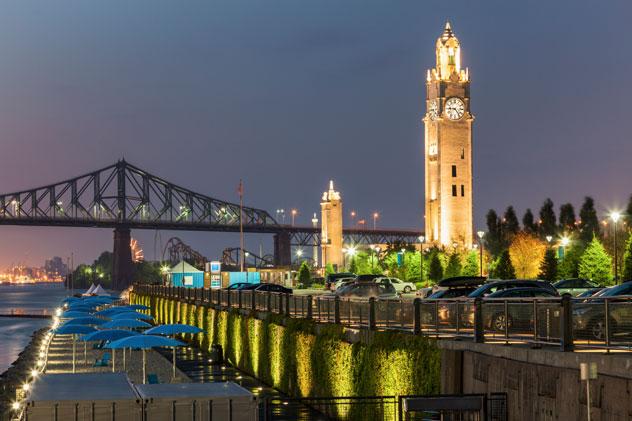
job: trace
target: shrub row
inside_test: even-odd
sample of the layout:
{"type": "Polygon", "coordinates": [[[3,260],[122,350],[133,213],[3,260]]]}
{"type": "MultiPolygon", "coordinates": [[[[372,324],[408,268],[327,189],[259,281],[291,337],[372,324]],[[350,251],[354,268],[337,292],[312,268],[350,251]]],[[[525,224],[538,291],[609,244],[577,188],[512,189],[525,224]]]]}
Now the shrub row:
{"type": "Polygon", "coordinates": [[[152,316],[160,323],[183,323],[198,326],[206,332],[198,335],[188,335],[188,340],[195,341],[200,348],[207,350],[214,344],[220,344],[229,362],[240,369],[291,396],[298,397],[368,396],[426,394],[438,393],[440,388],[440,354],[435,342],[425,337],[393,332],[376,332],[369,344],[361,343],[350,343],[344,340],[341,326],[331,325],[319,330],[316,335],[314,323],[306,320],[286,319],[281,323],[280,316],[270,315],[265,321],[250,315],[244,315],[235,310],[225,311],[160,297],[131,294],[131,302],[148,305],[152,316]]]}

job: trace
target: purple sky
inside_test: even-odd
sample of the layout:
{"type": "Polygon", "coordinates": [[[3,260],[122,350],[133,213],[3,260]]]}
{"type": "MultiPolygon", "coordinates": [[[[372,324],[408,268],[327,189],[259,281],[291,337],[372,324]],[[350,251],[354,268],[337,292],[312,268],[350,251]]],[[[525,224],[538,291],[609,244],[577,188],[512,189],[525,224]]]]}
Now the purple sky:
{"type": "MultiPolygon", "coordinates": [[[[23,1],[4,4],[0,20],[0,62],[1,192],[7,192],[48,184],[113,163],[123,156],[130,162],[181,185],[223,199],[235,201],[238,178],[244,178],[247,204],[273,211],[279,207],[299,209],[298,223],[307,223],[331,177],[342,192],[346,212],[354,208],[363,218],[379,210],[381,227],[412,227],[421,226],[423,195],[422,123],[425,69],[434,66],[434,43],[448,18],[463,47],[463,64],[471,69],[474,123],[475,224],[482,227],[486,210],[514,205],[521,216],[526,207],[538,208],[547,196],[558,205],[569,200],[579,207],[583,195],[594,195],[600,212],[625,205],[632,190],[630,165],[632,154],[630,107],[632,63],[629,28],[632,5],[628,0],[603,2],[570,0],[516,2],[339,0],[299,1],[294,0],[158,1],[23,1]]],[[[15,261],[39,265],[47,256],[76,254],[75,262],[87,261],[113,244],[110,230],[0,227],[0,268],[15,261]]],[[[213,258],[225,247],[239,244],[235,234],[160,232],[134,232],[149,258],[174,234],[213,258]]],[[[248,236],[248,249],[272,248],[269,236],[248,236]]]]}

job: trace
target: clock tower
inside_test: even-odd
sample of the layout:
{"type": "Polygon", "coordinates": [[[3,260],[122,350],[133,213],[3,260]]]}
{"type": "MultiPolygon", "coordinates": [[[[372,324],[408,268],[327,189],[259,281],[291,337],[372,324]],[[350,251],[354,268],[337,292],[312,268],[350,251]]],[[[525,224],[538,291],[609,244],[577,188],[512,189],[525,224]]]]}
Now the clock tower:
{"type": "Polygon", "coordinates": [[[423,119],[425,130],[425,221],[426,241],[438,245],[471,248],[473,237],[472,172],[472,125],[474,118],[470,111],[470,89],[469,70],[461,68],[460,45],[448,22],[444,30],[436,43],[436,67],[427,71],[426,82],[426,113],[423,119]]]}

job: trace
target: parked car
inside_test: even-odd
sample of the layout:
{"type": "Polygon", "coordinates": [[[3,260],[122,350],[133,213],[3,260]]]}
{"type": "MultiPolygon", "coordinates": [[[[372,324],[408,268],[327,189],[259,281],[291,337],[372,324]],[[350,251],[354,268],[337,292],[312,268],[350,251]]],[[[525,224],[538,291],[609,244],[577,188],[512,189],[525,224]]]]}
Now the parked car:
{"type": "Polygon", "coordinates": [[[329,274],[326,278],[325,289],[329,290],[333,290],[333,286],[336,281],[341,278],[355,277],[357,276],[353,273],[347,272],[343,272],[341,273],[329,274]]]}
{"type": "MultiPolygon", "coordinates": [[[[507,317],[505,317],[505,312],[504,305],[493,308],[493,311],[484,311],[483,323],[485,328],[501,331],[505,331],[505,322],[508,328],[518,328],[533,329],[533,306],[531,302],[516,303],[510,303],[507,307],[507,317]]],[[[516,298],[558,298],[559,295],[543,288],[531,287],[519,287],[499,290],[487,296],[488,299],[501,298],[505,298],[509,299],[516,298]]]]}
{"type": "Polygon", "coordinates": [[[574,278],[568,279],[561,280],[553,284],[553,285],[558,291],[560,295],[567,294],[574,296],[578,296],[589,290],[591,290],[598,287],[598,285],[590,280],[578,278],[574,278]]]}
{"type": "Polygon", "coordinates": [[[596,288],[590,289],[578,295],[577,298],[586,298],[591,297],[600,292],[604,290],[604,288],[602,287],[598,287],[596,288]]]}
{"type": "Polygon", "coordinates": [[[393,286],[398,293],[409,293],[418,290],[416,286],[413,282],[409,282],[403,281],[397,278],[391,277],[379,277],[375,279],[376,284],[377,283],[387,282],[393,285],[393,286]]]}
{"type": "Polygon", "coordinates": [[[356,277],[346,277],[344,278],[340,278],[334,282],[333,287],[333,291],[337,290],[343,286],[347,284],[352,283],[356,281],[356,277]]]}
{"type": "Polygon", "coordinates": [[[223,289],[228,290],[238,290],[243,289],[251,285],[257,285],[259,284],[255,284],[243,282],[239,282],[231,284],[227,287],[223,289]]]}
{"type": "Polygon", "coordinates": [[[484,284],[468,295],[468,298],[486,297],[498,291],[513,288],[541,288],[550,292],[555,296],[559,296],[557,289],[551,284],[549,282],[536,280],[501,280],[484,284]]]}
{"type": "Polygon", "coordinates": [[[573,326],[579,337],[600,340],[604,340],[606,335],[606,327],[605,300],[609,299],[608,327],[610,334],[610,338],[626,335],[630,335],[632,331],[632,297],[624,298],[627,296],[632,296],[632,280],[619,285],[607,288],[580,302],[573,303],[573,326]],[[616,299],[621,296],[621,300],[616,299]]]}
{"type": "Polygon", "coordinates": [[[456,277],[447,278],[438,282],[438,283],[427,297],[435,299],[442,298],[446,299],[451,298],[464,297],[468,295],[478,288],[482,284],[484,284],[487,278],[481,277],[460,276],[456,277]]]}
{"type": "Polygon", "coordinates": [[[360,274],[362,275],[357,275],[356,278],[357,282],[362,282],[360,283],[367,282],[373,282],[377,281],[375,280],[384,277],[382,275],[372,274],[360,274]]]}
{"type": "Polygon", "coordinates": [[[363,283],[355,281],[354,283],[346,285],[334,294],[342,298],[363,298],[361,299],[377,298],[386,299],[399,297],[395,289],[391,284],[383,283],[363,283]]]}
{"type": "Polygon", "coordinates": [[[242,290],[253,290],[257,292],[272,292],[279,293],[292,294],[293,290],[285,287],[281,285],[269,283],[262,283],[258,284],[251,284],[247,286],[242,288],[242,290]]]}

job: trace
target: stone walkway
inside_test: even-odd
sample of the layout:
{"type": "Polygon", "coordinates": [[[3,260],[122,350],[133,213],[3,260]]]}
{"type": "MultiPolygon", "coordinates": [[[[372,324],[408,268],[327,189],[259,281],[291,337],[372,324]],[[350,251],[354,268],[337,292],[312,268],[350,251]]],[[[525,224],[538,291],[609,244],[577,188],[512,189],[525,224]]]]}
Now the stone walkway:
{"type": "MultiPolygon", "coordinates": [[[[113,356],[116,372],[125,371],[132,382],[138,384],[142,383],[142,350],[126,350],[125,369],[123,365],[123,351],[106,349],[98,350],[93,349],[94,342],[87,342],[87,351],[84,358],[84,341],[76,340],[76,364],[75,368],[77,373],[96,372],[112,372],[112,362],[106,367],[93,367],[95,360],[101,358],[106,352],[113,356]]],[[[55,335],[51,341],[49,348],[46,369],[45,373],[72,373],[72,335],[55,335]]],[[[160,383],[184,383],[192,381],[182,372],[176,368],[176,380],[172,381],[172,363],[155,350],[146,350],[146,374],[156,374],[160,383]]]]}

